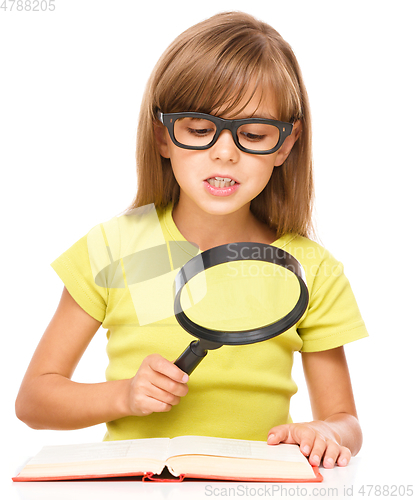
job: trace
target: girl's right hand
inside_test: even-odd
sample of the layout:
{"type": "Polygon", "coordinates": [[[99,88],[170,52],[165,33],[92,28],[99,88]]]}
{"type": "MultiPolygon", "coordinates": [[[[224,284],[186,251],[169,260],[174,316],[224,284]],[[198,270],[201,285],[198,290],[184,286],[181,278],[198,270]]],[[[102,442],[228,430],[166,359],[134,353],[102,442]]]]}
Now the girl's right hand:
{"type": "Polygon", "coordinates": [[[180,398],[186,395],[188,391],[187,383],[189,376],[170,361],[157,354],[152,354],[145,358],[136,374],[130,381],[128,400],[129,414],[136,416],[145,416],[155,412],[168,412],[172,407],[180,402],[180,398]]]}

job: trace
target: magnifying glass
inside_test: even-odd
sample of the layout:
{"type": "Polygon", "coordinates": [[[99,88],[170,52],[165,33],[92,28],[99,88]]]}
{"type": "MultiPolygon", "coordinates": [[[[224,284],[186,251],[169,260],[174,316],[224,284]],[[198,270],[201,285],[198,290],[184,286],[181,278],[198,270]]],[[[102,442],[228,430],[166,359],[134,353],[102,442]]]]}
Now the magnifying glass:
{"type": "Polygon", "coordinates": [[[218,246],[205,251],[188,261],[179,271],[174,281],[174,313],[179,324],[189,333],[198,339],[191,342],[174,363],[189,375],[209,352],[224,345],[241,345],[260,342],[276,337],[289,329],[297,323],[307,308],[309,297],[304,271],[300,263],[289,253],[275,246],[259,243],[242,242],[218,246]],[[206,278],[204,297],[195,304],[187,299],[192,293],[192,280],[197,282],[201,277],[206,278]],[[183,307],[183,294],[185,290],[187,306],[183,307]]]}

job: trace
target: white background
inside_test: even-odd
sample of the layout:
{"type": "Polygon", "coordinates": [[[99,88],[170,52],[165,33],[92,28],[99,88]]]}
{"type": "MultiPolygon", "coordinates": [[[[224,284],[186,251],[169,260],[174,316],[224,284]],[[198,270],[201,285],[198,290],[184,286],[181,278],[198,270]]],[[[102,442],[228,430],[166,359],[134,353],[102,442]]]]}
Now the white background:
{"type": "MultiPolygon", "coordinates": [[[[143,89],[152,68],[167,45],[187,27],[222,10],[243,10],[273,25],[292,46],[302,69],[312,105],[317,202],[316,217],[320,240],[344,264],[371,337],[346,346],[358,411],[366,439],[360,456],[374,456],[373,467],[385,469],[385,484],[412,482],[405,461],[412,462],[414,309],[413,234],[414,129],[413,4],[409,1],[337,1],[277,0],[262,2],[221,0],[152,2],[103,0],[55,0],[55,12],[22,12],[0,9],[0,91],[1,237],[1,444],[1,487],[13,495],[9,480],[23,462],[45,445],[102,440],[105,426],[70,432],[36,431],[25,426],[14,416],[14,399],[33,352],[59,301],[62,285],[49,264],[93,226],[125,210],[135,194],[135,131],[143,89]]],[[[105,332],[100,330],[78,367],[74,380],[89,382],[103,381],[106,364],[105,332]]],[[[292,417],[297,421],[311,419],[306,389],[302,380],[300,355],[296,355],[295,376],[300,391],[292,400],[292,417]]]]}

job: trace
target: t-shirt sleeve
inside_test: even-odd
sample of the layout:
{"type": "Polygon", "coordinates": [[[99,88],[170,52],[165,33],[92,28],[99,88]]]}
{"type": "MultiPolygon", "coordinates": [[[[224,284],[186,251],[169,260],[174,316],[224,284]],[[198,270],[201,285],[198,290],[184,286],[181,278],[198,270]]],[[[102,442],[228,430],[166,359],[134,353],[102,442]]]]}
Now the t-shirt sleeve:
{"type": "Polygon", "coordinates": [[[106,314],[107,301],[108,297],[108,289],[104,286],[97,285],[94,278],[91,260],[95,257],[90,254],[91,247],[88,243],[88,234],[78,241],[51,264],[51,265],[63,282],[69,293],[80,306],[91,316],[102,323],[106,314]]]}
{"type": "Polygon", "coordinates": [[[312,285],[309,289],[310,296],[308,312],[299,324],[297,330],[303,342],[302,352],[311,352],[322,351],[338,347],[369,335],[367,331],[349,282],[344,273],[343,265],[327,253],[316,270],[311,277],[312,285]]]}

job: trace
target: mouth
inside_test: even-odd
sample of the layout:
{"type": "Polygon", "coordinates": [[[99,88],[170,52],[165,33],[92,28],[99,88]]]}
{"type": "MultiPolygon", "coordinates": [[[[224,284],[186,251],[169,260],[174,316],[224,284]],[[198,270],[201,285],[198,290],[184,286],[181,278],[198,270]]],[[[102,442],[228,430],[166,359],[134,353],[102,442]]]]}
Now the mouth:
{"type": "Polygon", "coordinates": [[[228,177],[222,177],[217,176],[209,178],[205,181],[213,187],[220,188],[225,188],[230,187],[236,184],[237,183],[235,180],[228,177]]]}
{"type": "Polygon", "coordinates": [[[215,176],[205,179],[204,184],[205,188],[210,195],[217,197],[227,197],[232,195],[237,192],[241,184],[236,180],[229,177],[215,176]]]}

